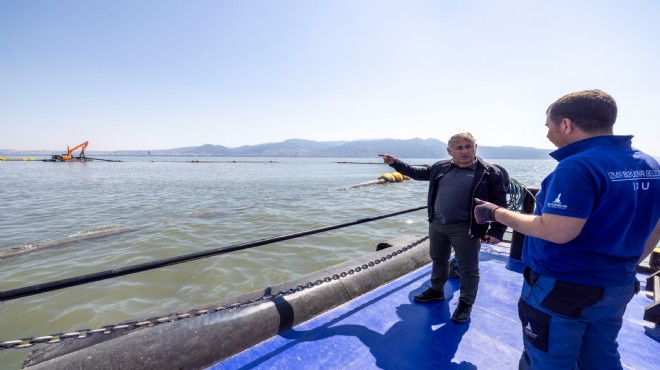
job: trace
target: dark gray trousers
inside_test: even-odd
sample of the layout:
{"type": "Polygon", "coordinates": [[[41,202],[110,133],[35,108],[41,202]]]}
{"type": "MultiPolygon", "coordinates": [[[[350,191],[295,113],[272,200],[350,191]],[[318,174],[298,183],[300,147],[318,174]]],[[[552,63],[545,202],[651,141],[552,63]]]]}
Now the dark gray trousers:
{"type": "Polygon", "coordinates": [[[448,278],[449,266],[449,261],[452,245],[454,249],[460,275],[460,301],[472,305],[476,298],[479,281],[479,269],[478,265],[481,242],[480,238],[471,238],[469,235],[469,222],[448,225],[444,225],[435,223],[429,223],[430,254],[432,261],[431,287],[435,290],[442,291],[448,278]]]}

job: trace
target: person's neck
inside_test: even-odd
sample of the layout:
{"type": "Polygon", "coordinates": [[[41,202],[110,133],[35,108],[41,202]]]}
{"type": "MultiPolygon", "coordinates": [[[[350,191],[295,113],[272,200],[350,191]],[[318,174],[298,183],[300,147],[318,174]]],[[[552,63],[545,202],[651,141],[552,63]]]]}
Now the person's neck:
{"type": "Polygon", "coordinates": [[[574,135],[571,135],[569,141],[566,145],[570,144],[587,139],[595,137],[604,136],[612,136],[614,132],[610,131],[601,132],[593,133],[589,133],[579,130],[581,131],[576,131],[574,135]]]}
{"type": "Polygon", "coordinates": [[[470,163],[466,164],[457,164],[452,158],[450,162],[450,163],[460,168],[465,168],[469,167],[473,165],[477,162],[477,158],[475,157],[470,163]]]}

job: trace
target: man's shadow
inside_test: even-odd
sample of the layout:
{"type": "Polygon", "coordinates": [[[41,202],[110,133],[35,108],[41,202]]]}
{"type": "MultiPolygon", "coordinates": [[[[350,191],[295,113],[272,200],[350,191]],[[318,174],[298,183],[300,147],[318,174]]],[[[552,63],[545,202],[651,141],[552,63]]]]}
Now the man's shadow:
{"type": "MultiPolygon", "coordinates": [[[[463,336],[469,328],[469,322],[458,324],[450,320],[449,301],[426,303],[404,303],[395,308],[399,320],[382,334],[364,325],[348,324],[334,325],[342,320],[347,319],[401,289],[426,276],[422,276],[381,295],[341,315],[318,327],[308,330],[297,330],[280,326],[280,336],[292,341],[242,367],[246,369],[255,367],[301,343],[321,340],[335,336],[352,336],[357,338],[368,347],[376,362],[377,367],[383,369],[477,369],[474,364],[467,362],[456,363],[452,362],[463,336]]],[[[281,296],[275,303],[282,318],[290,317],[293,313],[290,305],[281,296]]],[[[451,278],[445,287],[446,297],[451,297],[458,288],[458,281],[451,278]]],[[[408,299],[412,302],[416,292],[411,292],[408,299]]],[[[352,358],[350,354],[343,360],[350,362],[352,358]]],[[[347,353],[351,351],[350,347],[346,349],[347,353]]]]}
{"type": "Polygon", "coordinates": [[[469,323],[454,323],[450,318],[448,302],[439,302],[429,304],[435,306],[420,310],[419,304],[400,304],[396,309],[397,314],[401,319],[388,330],[381,338],[368,342],[359,337],[370,349],[375,358],[378,367],[384,369],[402,369],[406,368],[423,369],[477,369],[474,365],[466,362],[456,363],[452,362],[463,336],[469,328],[469,323]],[[382,345],[378,342],[383,341],[390,345],[382,345]]]}

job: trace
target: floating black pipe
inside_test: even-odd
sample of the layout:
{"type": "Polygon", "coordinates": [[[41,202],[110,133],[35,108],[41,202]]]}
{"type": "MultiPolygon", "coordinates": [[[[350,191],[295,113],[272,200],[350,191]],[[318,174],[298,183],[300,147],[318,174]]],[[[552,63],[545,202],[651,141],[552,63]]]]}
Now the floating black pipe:
{"type": "Polygon", "coordinates": [[[121,160],[114,160],[98,158],[86,157],[85,158],[92,160],[98,161],[115,162],[124,162],[121,160]]]}
{"type": "Polygon", "coordinates": [[[160,260],[133,265],[74,277],[38,284],[4,291],[0,291],[0,301],[6,301],[89,283],[145,271],[227,253],[251,248],[263,245],[291,239],[350,226],[416,211],[427,208],[426,206],[418,207],[383,215],[359,219],[351,222],[313,229],[291,234],[249,242],[241,244],[178,256],[160,260]]]}

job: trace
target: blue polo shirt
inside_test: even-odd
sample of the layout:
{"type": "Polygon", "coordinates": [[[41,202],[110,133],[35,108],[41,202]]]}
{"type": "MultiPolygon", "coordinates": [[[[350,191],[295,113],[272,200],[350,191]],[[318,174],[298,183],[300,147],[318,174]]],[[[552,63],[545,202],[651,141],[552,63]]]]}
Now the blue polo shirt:
{"type": "Polygon", "coordinates": [[[581,284],[603,286],[618,286],[630,283],[636,279],[635,266],[644,249],[644,244],[660,218],[660,167],[654,158],[630,146],[632,137],[608,135],[589,138],[573,143],[554,151],[550,155],[559,162],[555,170],[545,178],[536,197],[535,214],[547,213],[578,218],[587,220],[582,231],[575,239],[563,244],[557,244],[533,237],[525,238],[522,260],[531,268],[540,274],[563,280],[581,284]]]}

